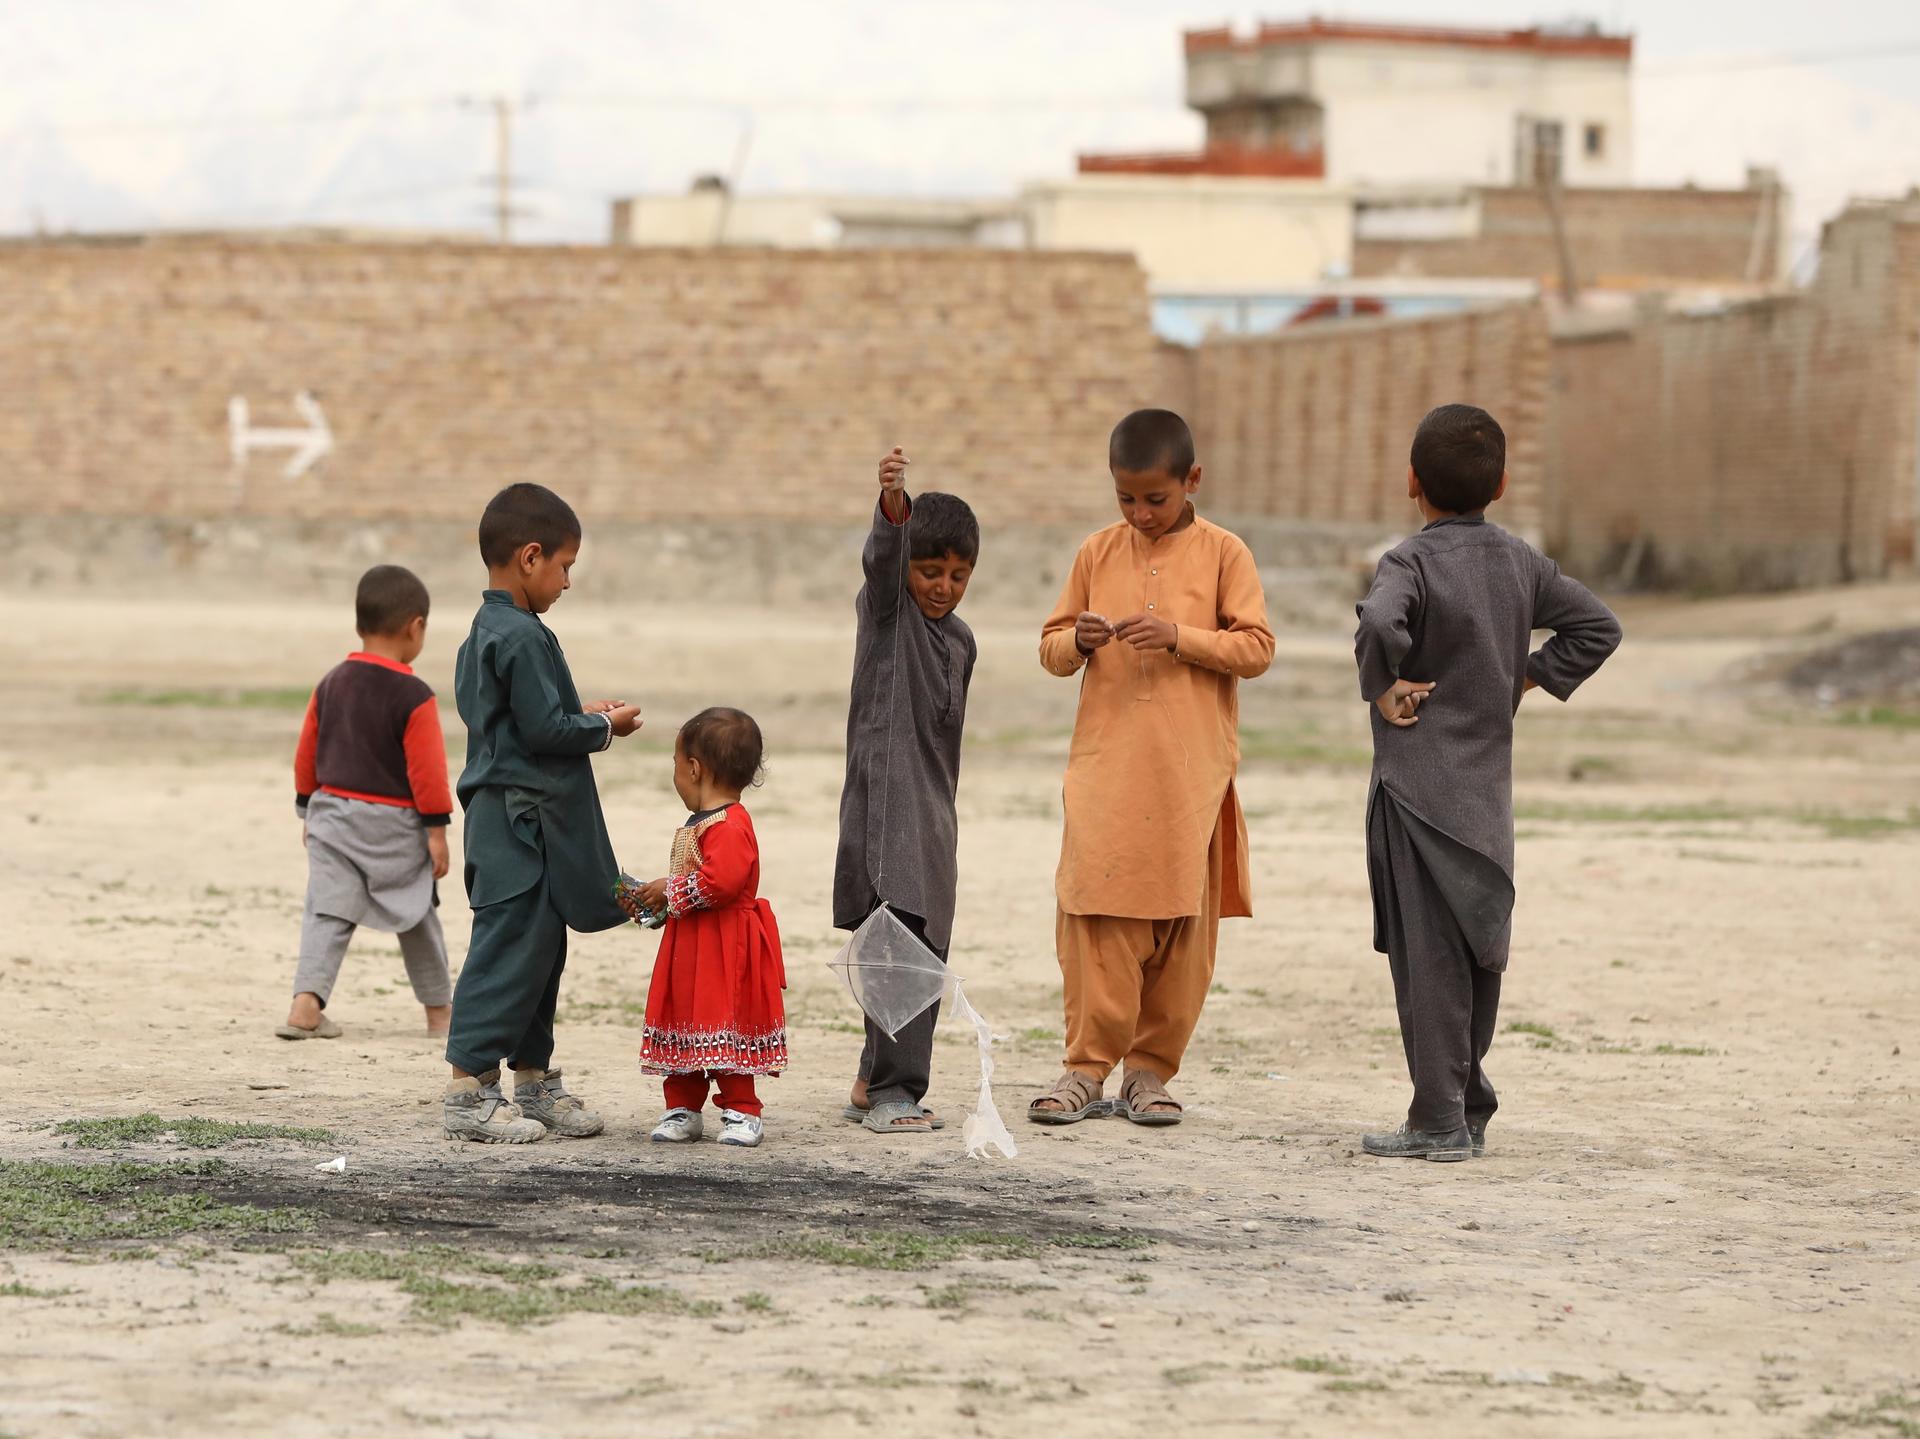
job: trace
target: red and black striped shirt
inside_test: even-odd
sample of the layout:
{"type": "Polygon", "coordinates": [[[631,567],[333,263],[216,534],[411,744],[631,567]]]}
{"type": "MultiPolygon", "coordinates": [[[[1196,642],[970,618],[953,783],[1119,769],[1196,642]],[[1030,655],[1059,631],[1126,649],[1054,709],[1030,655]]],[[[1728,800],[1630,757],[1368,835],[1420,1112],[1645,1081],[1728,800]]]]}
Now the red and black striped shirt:
{"type": "Polygon", "coordinates": [[[322,678],[310,700],[295,758],[296,804],[303,816],[310,796],[317,790],[350,799],[416,809],[428,826],[444,826],[450,822],[452,804],[443,734],[433,690],[406,665],[371,653],[354,652],[322,678]]]}

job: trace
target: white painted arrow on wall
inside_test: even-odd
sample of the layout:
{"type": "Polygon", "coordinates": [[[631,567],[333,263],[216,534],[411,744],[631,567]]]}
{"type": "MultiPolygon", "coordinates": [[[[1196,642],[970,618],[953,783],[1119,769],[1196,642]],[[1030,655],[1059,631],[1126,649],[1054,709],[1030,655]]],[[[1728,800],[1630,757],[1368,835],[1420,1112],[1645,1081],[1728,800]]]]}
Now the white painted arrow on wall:
{"type": "Polygon", "coordinates": [[[288,480],[298,479],[329,454],[333,447],[332,433],[317,398],[309,391],[302,390],[293,398],[293,406],[307,422],[307,428],[251,426],[248,404],[244,396],[236,395],[229,400],[230,450],[235,471],[244,467],[249,456],[254,450],[289,449],[293,451],[281,473],[288,480]]]}

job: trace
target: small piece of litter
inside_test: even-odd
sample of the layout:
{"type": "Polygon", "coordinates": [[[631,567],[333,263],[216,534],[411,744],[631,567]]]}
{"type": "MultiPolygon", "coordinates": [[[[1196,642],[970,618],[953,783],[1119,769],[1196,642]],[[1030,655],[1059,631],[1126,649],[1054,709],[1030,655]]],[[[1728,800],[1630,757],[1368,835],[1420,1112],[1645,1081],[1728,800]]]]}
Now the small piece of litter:
{"type": "Polygon", "coordinates": [[[1495,1382],[1502,1384],[1547,1385],[1552,1381],[1548,1376],[1537,1371],[1521,1369],[1514,1369],[1500,1372],[1495,1375],[1495,1382]]]}
{"type": "Polygon", "coordinates": [[[1261,1226],[1255,1221],[1246,1221],[1242,1223],[1241,1228],[1247,1232],[1257,1232],[1261,1226]]]}
{"type": "Polygon", "coordinates": [[[1268,1072],[1264,1075],[1267,1080],[1278,1081],[1288,1081],[1289,1077],[1283,1074],[1275,1072],[1268,1072]]]}
{"type": "Polygon", "coordinates": [[[247,1087],[251,1090],[257,1091],[276,1090],[283,1090],[289,1087],[287,1083],[270,1082],[272,1083],[249,1083],[247,1087]]]}
{"type": "Polygon", "coordinates": [[[340,1155],[329,1161],[323,1162],[315,1165],[315,1170],[323,1172],[344,1173],[347,1168],[347,1161],[345,1155],[340,1155]]]}
{"type": "Polygon", "coordinates": [[[1117,1320],[1110,1316],[1102,1316],[1097,1321],[1097,1326],[1103,1329],[1113,1329],[1117,1327],[1117,1320]]]}

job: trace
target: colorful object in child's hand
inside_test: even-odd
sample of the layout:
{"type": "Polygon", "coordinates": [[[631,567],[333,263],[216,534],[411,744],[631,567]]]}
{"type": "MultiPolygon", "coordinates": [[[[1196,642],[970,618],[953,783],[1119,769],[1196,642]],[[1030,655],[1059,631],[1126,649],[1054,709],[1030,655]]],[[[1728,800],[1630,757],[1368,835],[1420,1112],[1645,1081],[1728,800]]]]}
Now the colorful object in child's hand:
{"type": "Polygon", "coordinates": [[[663,911],[657,913],[646,908],[639,899],[642,883],[623,871],[612,888],[612,894],[618,904],[632,919],[634,923],[644,928],[653,929],[663,928],[669,916],[663,911]]]}

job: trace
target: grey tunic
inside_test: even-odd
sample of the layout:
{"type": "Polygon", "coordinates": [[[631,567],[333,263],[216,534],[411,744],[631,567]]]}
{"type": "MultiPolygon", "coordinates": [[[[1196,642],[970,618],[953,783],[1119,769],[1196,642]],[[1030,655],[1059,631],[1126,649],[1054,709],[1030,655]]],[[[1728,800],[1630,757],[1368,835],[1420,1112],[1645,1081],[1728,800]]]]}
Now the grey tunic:
{"type": "Polygon", "coordinates": [[[1561,574],[1554,561],[1476,513],[1437,520],[1384,555],[1359,614],[1355,643],[1362,697],[1372,702],[1398,679],[1438,683],[1412,727],[1395,727],[1373,710],[1374,761],[1368,806],[1368,863],[1375,910],[1375,948],[1388,952],[1387,906],[1418,914],[1437,896],[1443,898],[1480,967],[1501,971],[1507,964],[1514,870],[1511,757],[1514,716],[1529,678],[1553,698],[1564,700],[1616,649],[1622,635],[1617,619],[1588,589],[1561,574]],[[1382,837],[1402,831],[1426,878],[1400,873],[1388,860],[1382,837]],[[1529,653],[1532,630],[1556,632],[1539,650],[1529,653]]]}
{"type": "Polygon", "coordinates": [[[978,650],[971,629],[953,613],[929,621],[914,604],[907,581],[912,519],[896,527],[876,503],[873,524],[863,552],[864,583],[856,601],[857,629],[833,901],[835,927],[852,930],[882,901],[924,919],[927,941],[941,951],[949,945],[957,881],[957,821],[955,808],[966,697],[978,650]]]}

